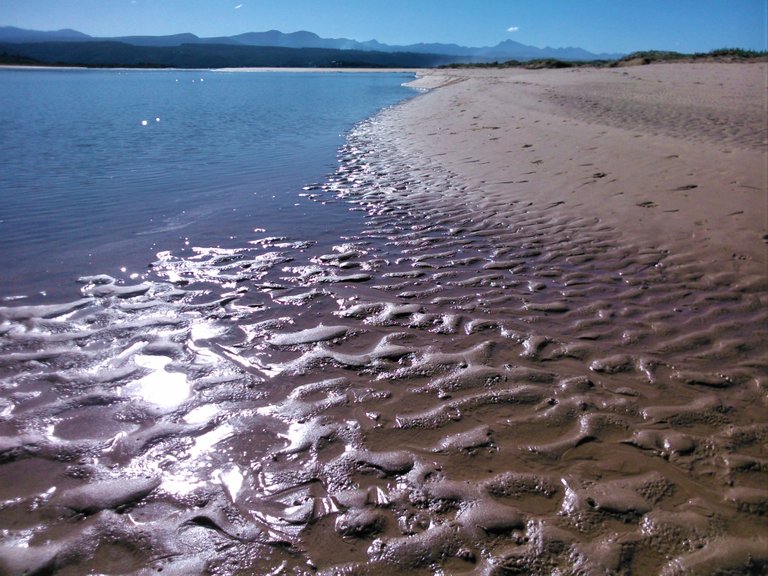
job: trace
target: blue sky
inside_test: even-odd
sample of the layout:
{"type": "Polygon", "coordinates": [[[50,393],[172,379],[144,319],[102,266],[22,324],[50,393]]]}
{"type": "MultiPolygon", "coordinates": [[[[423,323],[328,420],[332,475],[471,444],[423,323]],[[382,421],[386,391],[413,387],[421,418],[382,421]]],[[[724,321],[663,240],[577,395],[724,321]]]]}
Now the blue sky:
{"type": "Polygon", "coordinates": [[[217,36],[276,29],[286,32],[310,30],[324,37],[345,37],[360,40],[376,39],[388,44],[407,44],[421,42],[455,43],[468,46],[494,45],[506,39],[541,47],[578,46],[594,52],[627,52],[646,49],[665,49],[691,52],[726,47],[766,50],[766,24],[768,0],[0,0],[0,24],[42,30],[72,28],[96,36],[109,36],[143,34],[156,35],[191,32],[201,36],[217,36]]]}

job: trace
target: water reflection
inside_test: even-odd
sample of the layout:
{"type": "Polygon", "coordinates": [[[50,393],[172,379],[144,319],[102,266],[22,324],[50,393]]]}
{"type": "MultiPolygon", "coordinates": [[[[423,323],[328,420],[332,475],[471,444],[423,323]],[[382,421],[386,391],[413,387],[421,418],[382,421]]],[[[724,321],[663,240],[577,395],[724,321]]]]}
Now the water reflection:
{"type": "Polygon", "coordinates": [[[231,501],[235,502],[244,482],[244,472],[235,464],[228,464],[228,465],[214,472],[211,477],[218,483],[221,484],[231,501]]]}
{"type": "Polygon", "coordinates": [[[151,370],[149,374],[126,386],[122,392],[129,396],[139,397],[145,401],[163,408],[173,408],[179,405],[190,396],[190,386],[184,373],[166,371],[166,366],[172,362],[171,358],[164,356],[137,355],[132,359],[138,366],[151,370]]]}
{"type": "Polygon", "coordinates": [[[222,471],[218,469],[210,471],[214,466],[214,459],[226,452],[225,450],[214,450],[218,444],[232,435],[234,430],[231,424],[225,422],[214,429],[195,438],[189,449],[171,458],[166,460],[166,468],[162,473],[162,489],[170,494],[181,495],[188,494],[201,487],[205,486],[212,480],[232,490],[229,486],[235,486],[234,477],[230,473],[221,478],[222,471]]]}

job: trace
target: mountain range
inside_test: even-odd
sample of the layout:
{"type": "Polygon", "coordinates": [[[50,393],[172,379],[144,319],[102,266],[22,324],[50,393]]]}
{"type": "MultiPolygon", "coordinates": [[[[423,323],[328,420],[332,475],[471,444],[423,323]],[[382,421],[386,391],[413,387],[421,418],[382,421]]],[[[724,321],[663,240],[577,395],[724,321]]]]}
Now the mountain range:
{"type": "Polygon", "coordinates": [[[114,42],[138,47],[175,48],[190,45],[205,45],[337,50],[361,52],[375,52],[395,54],[415,54],[441,56],[435,62],[444,63],[453,62],[457,63],[517,60],[522,61],[551,58],[574,61],[597,60],[616,60],[623,54],[595,54],[576,47],[555,48],[530,46],[510,40],[503,41],[494,46],[478,47],[467,47],[454,44],[432,43],[422,43],[407,45],[391,45],[372,40],[362,42],[345,38],[323,38],[312,32],[304,31],[285,33],[275,30],[263,32],[249,32],[231,36],[202,38],[190,33],[159,36],[94,37],[72,29],[65,29],[54,31],[42,31],[28,30],[10,26],[0,27],[0,43],[25,44],[60,42],[74,43],[95,42],[99,43],[114,42]]]}

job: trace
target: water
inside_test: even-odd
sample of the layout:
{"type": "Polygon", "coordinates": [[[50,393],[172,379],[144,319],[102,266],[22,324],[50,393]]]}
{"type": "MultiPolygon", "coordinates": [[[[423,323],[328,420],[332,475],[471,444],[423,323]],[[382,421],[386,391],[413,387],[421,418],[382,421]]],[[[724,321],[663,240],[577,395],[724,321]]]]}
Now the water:
{"type": "Polygon", "coordinates": [[[302,186],[320,180],[335,167],[337,149],[354,123],[415,93],[401,85],[412,75],[367,73],[238,73],[186,71],[1,70],[0,75],[0,207],[0,298],[26,296],[25,301],[54,301],[77,294],[76,277],[86,274],[105,273],[118,277],[142,276],[160,250],[180,251],[193,246],[240,246],[253,237],[255,229],[263,229],[269,234],[315,239],[331,230],[336,234],[359,227],[359,217],[342,206],[320,206],[299,196],[302,186]]]}

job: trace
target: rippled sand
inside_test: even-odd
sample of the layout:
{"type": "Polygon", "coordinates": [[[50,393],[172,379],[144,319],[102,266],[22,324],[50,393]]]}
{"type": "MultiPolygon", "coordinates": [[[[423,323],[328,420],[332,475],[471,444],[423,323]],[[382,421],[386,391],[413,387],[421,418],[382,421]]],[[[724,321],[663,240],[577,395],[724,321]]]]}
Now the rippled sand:
{"type": "MultiPolygon", "coordinates": [[[[468,87],[502,99],[486,78],[451,78],[453,83],[361,125],[350,137],[336,175],[304,192],[319,202],[347,202],[368,215],[361,235],[326,245],[301,239],[259,238],[237,250],[199,248],[192,259],[162,253],[154,266],[155,279],[136,286],[120,286],[108,277],[83,278],[83,299],[58,306],[2,307],[0,370],[0,573],[210,574],[764,574],[768,568],[768,417],[768,292],[758,206],[693,239],[689,230],[703,228],[674,213],[642,221],[612,196],[599,197],[612,177],[625,196],[664,203],[677,185],[708,186],[690,159],[685,182],[657,181],[679,173],[649,170],[647,157],[633,151],[645,177],[634,181],[610,162],[615,146],[601,154],[574,146],[568,174],[561,179],[547,160],[577,132],[562,130],[563,140],[512,141],[477,120],[482,139],[512,147],[506,158],[472,140],[457,150],[461,124],[427,122],[416,131],[403,122],[446,111],[441,104],[461,97],[467,114],[483,114],[468,87]],[[533,185],[522,191],[498,172],[506,167],[533,185]],[[577,206],[570,196],[580,185],[599,189],[577,206]],[[662,237],[650,232],[676,221],[680,224],[662,237]],[[448,131],[430,143],[429,129],[448,131]],[[554,201],[561,180],[569,189],[554,201]],[[731,249],[743,236],[753,243],[731,249]]],[[[553,88],[552,99],[494,115],[578,119],[582,135],[605,130],[610,142],[620,142],[626,115],[594,114],[570,97],[585,86],[553,88]]],[[[661,144],[710,155],[720,136],[683,136],[672,130],[661,144]]],[[[745,160],[764,153],[764,145],[737,125],[729,153],[745,160]]],[[[744,195],[736,182],[728,189],[735,202],[753,202],[766,193],[751,164],[744,176],[758,192],[744,195]]],[[[527,139],[543,133],[520,120],[527,139]]],[[[648,135],[648,122],[636,121],[631,130],[648,135]]],[[[707,167],[732,180],[727,165],[707,167]]],[[[680,206],[704,212],[700,199],[680,206]]]]}

